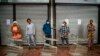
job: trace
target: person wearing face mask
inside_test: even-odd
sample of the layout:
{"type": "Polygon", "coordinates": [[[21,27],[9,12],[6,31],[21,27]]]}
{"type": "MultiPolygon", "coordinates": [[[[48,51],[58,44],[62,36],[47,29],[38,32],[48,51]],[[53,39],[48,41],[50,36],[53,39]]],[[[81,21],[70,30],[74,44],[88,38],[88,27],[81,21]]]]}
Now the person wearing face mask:
{"type": "Polygon", "coordinates": [[[64,40],[68,46],[69,43],[68,42],[68,35],[70,32],[70,30],[68,26],[67,27],[67,22],[65,21],[63,21],[62,25],[59,31],[62,43],[63,46],[64,44],[64,40]]]}
{"type": "Polygon", "coordinates": [[[34,24],[33,24],[31,19],[29,18],[26,20],[28,24],[27,23],[26,30],[26,36],[28,40],[28,43],[29,47],[34,46],[32,45],[36,46],[36,41],[35,32],[35,28],[34,24]]]}
{"type": "MultiPolygon", "coordinates": [[[[49,20],[46,20],[46,22],[43,26],[43,31],[45,35],[46,38],[51,38],[51,26],[49,20]]],[[[47,45],[48,44],[51,44],[51,41],[50,40],[46,40],[47,45]]]]}
{"type": "Polygon", "coordinates": [[[93,47],[93,42],[95,30],[95,24],[94,26],[93,21],[92,18],[87,26],[88,34],[88,48],[90,51],[93,47]]]}

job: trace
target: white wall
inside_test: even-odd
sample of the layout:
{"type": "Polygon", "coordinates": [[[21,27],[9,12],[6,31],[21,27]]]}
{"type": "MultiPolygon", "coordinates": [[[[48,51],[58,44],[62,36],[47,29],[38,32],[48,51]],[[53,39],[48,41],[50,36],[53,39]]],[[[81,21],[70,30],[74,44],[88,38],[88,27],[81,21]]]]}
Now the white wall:
{"type": "MultiPolygon", "coordinates": [[[[57,38],[60,38],[58,33],[59,27],[60,29],[61,24],[65,19],[69,19],[69,22],[70,32],[71,30],[70,34],[73,34],[80,35],[79,38],[80,36],[80,40],[79,41],[83,43],[86,43],[87,41],[87,24],[88,24],[90,19],[93,19],[94,20],[94,24],[96,27],[95,38],[94,39],[96,43],[97,41],[98,34],[97,36],[98,32],[98,8],[94,6],[58,6],[56,7],[57,11],[57,24],[56,22],[57,28],[57,38]],[[82,24],[80,26],[77,24],[77,20],[80,19],[82,20],[82,24]]],[[[71,41],[70,39],[70,42],[76,41],[76,39],[72,39],[70,36],[71,41]]]]}

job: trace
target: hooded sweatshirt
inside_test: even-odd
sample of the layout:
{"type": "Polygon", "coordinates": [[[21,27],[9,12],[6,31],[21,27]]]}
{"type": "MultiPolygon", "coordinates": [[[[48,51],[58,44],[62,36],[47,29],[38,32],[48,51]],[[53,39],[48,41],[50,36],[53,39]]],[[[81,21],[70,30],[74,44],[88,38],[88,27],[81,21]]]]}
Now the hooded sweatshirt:
{"type": "Polygon", "coordinates": [[[50,22],[47,20],[46,22],[43,26],[43,32],[47,35],[51,35],[51,27],[50,23],[48,24],[47,22],[50,22]]]}

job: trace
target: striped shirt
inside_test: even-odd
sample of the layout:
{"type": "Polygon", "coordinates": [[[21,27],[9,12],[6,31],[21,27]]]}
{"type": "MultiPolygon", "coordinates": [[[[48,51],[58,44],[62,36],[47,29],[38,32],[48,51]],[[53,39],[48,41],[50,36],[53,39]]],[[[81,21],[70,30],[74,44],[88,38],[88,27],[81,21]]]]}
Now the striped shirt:
{"type": "Polygon", "coordinates": [[[60,32],[60,36],[63,37],[68,37],[68,33],[70,32],[69,27],[65,26],[62,26],[59,31],[60,32]]]}

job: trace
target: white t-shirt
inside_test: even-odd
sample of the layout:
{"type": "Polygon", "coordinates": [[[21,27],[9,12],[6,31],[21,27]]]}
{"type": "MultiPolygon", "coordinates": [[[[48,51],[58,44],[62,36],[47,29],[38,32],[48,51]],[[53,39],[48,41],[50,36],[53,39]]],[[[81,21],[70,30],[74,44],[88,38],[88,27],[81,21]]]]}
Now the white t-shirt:
{"type": "Polygon", "coordinates": [[[33,23],[29,24],[26,26],[26,34],[31,34],[35,35],[35,27],[33,23]]]}

